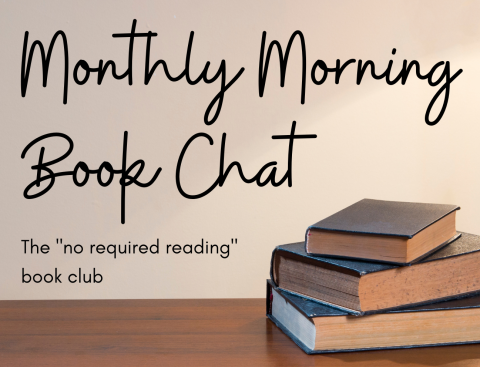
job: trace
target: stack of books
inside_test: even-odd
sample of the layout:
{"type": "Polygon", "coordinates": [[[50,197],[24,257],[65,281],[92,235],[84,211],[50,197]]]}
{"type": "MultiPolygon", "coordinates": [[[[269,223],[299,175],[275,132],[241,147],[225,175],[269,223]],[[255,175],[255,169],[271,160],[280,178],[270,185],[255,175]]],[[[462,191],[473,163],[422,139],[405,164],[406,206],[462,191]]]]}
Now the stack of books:
{"type": "Polygon", "coordinates": [[[454,205],[411,203],[364,199],[307,228],[305,241],[276,247],[272,254],[270,278],[267,282],[267,316],[298,345],[308,354],[362,350],[404,348],[473,343],[480,342],[480,236],[456,231],[455,216],[459,207],[454,205]]]}

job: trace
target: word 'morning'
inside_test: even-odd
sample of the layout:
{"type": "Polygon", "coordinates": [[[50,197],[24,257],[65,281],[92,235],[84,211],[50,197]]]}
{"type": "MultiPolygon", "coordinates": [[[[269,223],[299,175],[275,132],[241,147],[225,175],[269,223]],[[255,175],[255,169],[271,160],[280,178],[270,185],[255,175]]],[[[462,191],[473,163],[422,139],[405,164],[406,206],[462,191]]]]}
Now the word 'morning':
{"type": "MultiPolygon", "coordinates": [[[[412,69],[415,68],[416,77],[421,80],[426,80],[431,87],[436,86],[443,82],[442,84],[428,105],[425,116],[425,122],[429,125],[435,125],[440,121],[447,107],[449,96],[451,83],[462,73],[462,69],[457,70],[452,76],[451,74],[449,61],[436,63],[426,74],[422,74],[420,68],[420,63],[416,60],[409,61],[403,60],[402,68],[399,73],[393,77],[392,72],[393,60],[390,60],[386,69],[381,73],[377,74],[374,62],[370,60],[364,61],[363,60],[349,59],[343,63],[337,58],[335,67],[328,67],[324,61],[319,59],[313,65],[310,72],[311,81],[316,85],[321,85],[326,81],[329,73],[334,74],[336,84],[339,84],[341,75],[349,65],[357,63],[356,80],[356,84],[360,85],[367,70],[369,67],[372,78],[379,80],[384,79],[388,85],[393,85],[400,81],[403,86],[405,84],[412,69]],[[442,106],[436,118],[430,116],[433,107],[438,99],[444,93],[444,98],[442,106]],[[441,72],[437,79],[433,78],[438,68],[441,72]]],[[[263,32],[260,54],[258,81],[259,96],[263,98],[271,54],[274,46],[276,47],[279,55],[280,71],[280,86],[284,88],[285,82],[285,78],[289,55],[293,41],[298,36],[301,45],[302,67],[301,105],[305,103],[305,94],[307,75],[306,46],[304,37],[301,31],[296,31],[291,35],[284,54],[280,43],[276,40],[271,42],[268,48],[265,57],[265,48],[266,32],[263,32]]],[[[396,50],[394,47],[391,54],[396,55],[396,50]]]]}

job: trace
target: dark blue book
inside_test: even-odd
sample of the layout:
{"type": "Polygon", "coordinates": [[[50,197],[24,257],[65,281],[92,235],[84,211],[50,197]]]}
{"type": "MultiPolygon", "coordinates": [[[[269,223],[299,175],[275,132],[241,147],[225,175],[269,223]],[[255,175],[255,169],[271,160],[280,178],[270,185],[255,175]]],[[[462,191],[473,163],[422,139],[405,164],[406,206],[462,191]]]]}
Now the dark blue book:
{"type": "Polygon", "coordinates": [[[348,313],[281,290],[275,287],[271,281],[267,281],[267,316],[304,351],[308,354],[387,349],[409,348],[461,344],[479,343],[480,339],[480,296],[444,302],[360,317],[353,316],[348,313]]]}

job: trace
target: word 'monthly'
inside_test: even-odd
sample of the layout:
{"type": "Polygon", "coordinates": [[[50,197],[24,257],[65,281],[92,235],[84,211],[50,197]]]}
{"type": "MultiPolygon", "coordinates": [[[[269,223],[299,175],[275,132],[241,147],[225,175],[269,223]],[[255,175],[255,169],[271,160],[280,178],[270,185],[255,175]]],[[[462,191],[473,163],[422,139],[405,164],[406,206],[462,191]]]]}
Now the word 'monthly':
{"type": "MultiPolygon", "coordinates": [[[[128,77],[129,86],[133,84],[133,59],[134,39],[139,38],[146,38],[146,48],[144,80],[144,84],[148,85],[158,66],[162,66],[165,75],[169,81],[176,82],[184,78],[191,85],[195,85],[202,81],[207,84],[213,83],[220,78],[221,83],[220,90],[214,97],[207,108],[204,117],[205,124],[209,125],[214,123],[217,119],[221,110],[225,93],[241,75],[245,68],[240,69],[233,78],[227,81],[225,60],[221,61],[217,70],[211,78],[207,76],[211,61],[207,61],[199,76],[192,78],[190,71],[190,61],[193,42],[194,32],[190,32],[186,55],[184,71],[175,76],[170,74],[166,61],[160,59],[150,66],[151,39],[159,35],[153,32],[141,33],[136,32],[136,21],[134,18],[130,33],[112,34],[113,38],[129,38],[128,59],[128,65],[126,71],[117,74],[117,67],[115,62],[111,60],[105,62],[100,58],[97,67],[93,67],[86,61],[82,59],[77,62],[73,69],[73,78],[76,84],[81,85],[86,84],[93,72],[97,74],[97,84],[100,86],[109,68],[114,79],[120,80],[128,77]],[[213,116],[209,116],[213,110],[213,116]]],[[[21,82],[21,95],[25,97],[27,89],[31,66],[35,49],[38,45],[41,54],[43,78],[43,87],[47,86],[49,67],[53,49],[59,36],[63,42],[64,58],[64,80],[63,103],[67,105],[68,97],[69,65],[69,49],[66,34],[60,30],[55,33],[46,54],[43,44],[38,40],[33,42],[30,48],[27,60],[27,48],[29,32],[25,32],[22,57],[21,82]]]]}

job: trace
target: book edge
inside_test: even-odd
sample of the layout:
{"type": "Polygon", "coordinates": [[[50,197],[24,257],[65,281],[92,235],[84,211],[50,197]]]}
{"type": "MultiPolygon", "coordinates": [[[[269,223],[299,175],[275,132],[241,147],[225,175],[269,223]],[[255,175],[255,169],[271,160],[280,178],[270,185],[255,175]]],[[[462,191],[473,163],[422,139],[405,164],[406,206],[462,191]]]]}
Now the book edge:
{"type": "MultiPolygon", "coordinates": [[[[430,255],[443,248],[449,245],[460,238],[463,234],[461,232],[457,232],[454,236],[450,238],[446,241],[422,255],[411,261],[407,263],[394,262],[383,260],[379,260],[366,258],[352,257],[346,256],[325,254],[315,253],[311,253],[307,252],[306,243],[305,244],[305,252],[313,258],[317,257],[334,258],[349,260],[361,261],[368,262],[372,262],[382,264],[401,266],[410,266],[416,264],[420,262],[430,255]]],[[[478,251],[480,251],[480,249],[472,251],[463,253],[461,253],[442,258],[436,259],[427,260],[424,262],[436,261],[464,255],[478,251]]],[[[362,272],[359,274],[364,275],[372,272],[362,272]]],[[[379,270],[373,272],[383,271],[385,270],[379,270]]],[[[342,266],[336,264],[337,266],[342,267],[342,266]]]]}
{"type": "Polygon", "coordinates": [[[438,347],[442,346],[459,345],[476,344],[480,343],[480,340],[469,341],[461,342],[452,342],[433,344],[413,345],[399,346],[377,347],[368,348],[350,349],[340,349],[318,350],[314,350],[310,349],[305,345],[297,338],[281,323],[272,315],[270,314],[266,316],[285,334],[299,347],[308,355],[333,353],[354,352],[381,350],[407,349],[418,348],[438,347]]]}
{"type": "MultiPolygon", "coordinates": [[[[277,286],[273,281],[271,286],[272,286],[282,292],[306,299],[312,302],[335,309],[339,311],[345,312],[353,316],[361,317],[375,314],[390,313],[402,313],[429,312],[445,310],[447,308],[417,309],[412,309],[414,308],[423,306],[434,305],[445,302],[460,300],[462,299],[480,295],[480,290],[435,299],[409,304],[388,308],[376,310],[360,311],[350,309],[331,303],[310,297],[303,294],[287,290],[277,286]]],[[[306,316],[311,318],[320,317],[325,317],[342,316],[340,315],[332,315],[318,316],[308,315],[301,309],[294,304],[293,305],[294,307],[306,316]]],[[[480,304],[476,306],[456,307],[451,307],[447,309],[461,309],[480,308],[480,304]]]]}
{"type": "MultiPolygon", "coordinates": [[[[346,349],[313,350],[309,348],[296,337],[281,323],[271,314],[271,302],[270,297],[272,284],[271,280],[267,280],[267,311],[266,316],[285,334],[299,347],[307,354],[319,354],[334,353],[362,351],[381,350],[403,349],[420,348],[454,345],[460,345],[480,343],[480,340],[457,342],[452,342],[432,344],[412,345],[399,346],[377,347],[368,348],[346,349]]],[[[304,312],[294,305],[293,306],[299,310],[306,318],[312,319],[312,317],[307,316],[304,312]]],[[[434,310],[425,310],[422,312],[431,312],[434,310]]],[[[412,310],[406,312],[421,312],[412,310]]]]}

